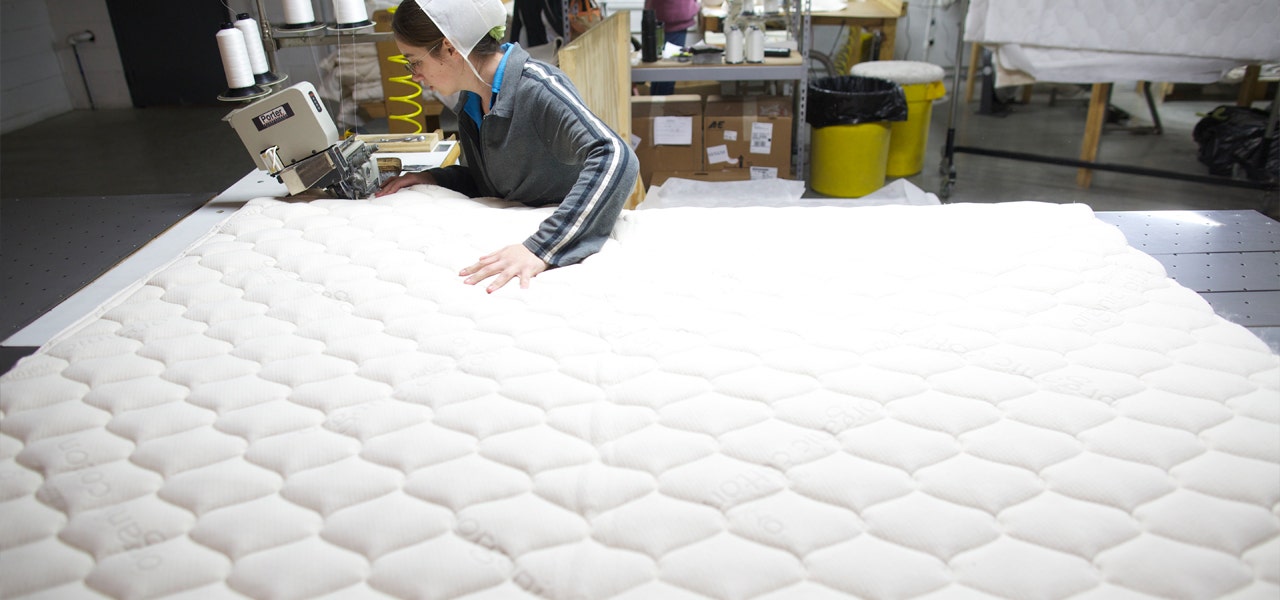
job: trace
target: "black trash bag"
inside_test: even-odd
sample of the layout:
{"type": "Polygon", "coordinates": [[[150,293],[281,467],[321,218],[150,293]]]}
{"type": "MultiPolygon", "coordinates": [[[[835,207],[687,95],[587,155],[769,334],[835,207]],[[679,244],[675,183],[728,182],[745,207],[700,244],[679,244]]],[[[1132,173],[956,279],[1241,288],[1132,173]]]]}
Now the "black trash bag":
{"type": "Polygon", "coordinates": [[[908,117],[908,110],[903,89],[896,83],[888,80],[858,76],[842,76],[815,79],[809,82],[806,109],[806,123],[818,128],[836,125],[853,125],[881,121],[905,121],[908,117]]]}
{"type": "Polygon", "coordinates": [[[1265,134],[1268,117],[1266,112],[1251,108],[1224,105],[1216,108],[1197,123],[1192,132],[1193,138],[1199,146],[1198,160],[1207,166],[1212,175],[1229,177],[1233,175],[1234,166],[1238,164],[1251,182],[1274,183],[1280,176],[1280,129],[1267,138],[1265,134]]]}

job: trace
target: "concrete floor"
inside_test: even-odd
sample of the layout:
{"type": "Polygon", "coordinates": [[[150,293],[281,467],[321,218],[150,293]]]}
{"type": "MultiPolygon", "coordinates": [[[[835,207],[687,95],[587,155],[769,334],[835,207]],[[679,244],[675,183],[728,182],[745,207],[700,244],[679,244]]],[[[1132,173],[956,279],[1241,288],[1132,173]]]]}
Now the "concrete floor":
{"type": "MultiPolygon", "coordinates": [[[[152,194],[214,197],[254,168],[252,160],[229,125],[222,121],[230,107],[189,107],[124,110],[74,111],[0,137],[0,198],[30,200],[52,197],[95,197],[95,203],[129,198],[136,207],[138,197],[152,194]]],[[[1087,204],[1097,211],[1220,210],[1255,210],[1262,212],[1276,202],[1276,193],[1097,171],[1091,188],[1078,188],[1074,168],[966,154],[956,155],[957,181],[950,202],[1036,201],[1087,204]]],[[[1087,109],[1088,90],[1077,86],[1058,86],[1054,103],[1042,88],[1028,104],[1016,104],[1007,116],[974,115],[978,103],[960,107],[954,122],[959,145],[1078,158],[1087,109]]],[[[1166,132],[1162,135],[1136,135],[1109,127],[1103,137],[1099,161],[1207,175],[1196,159],[1197,147],[1190,134],[1200,115],[1231,99],[1167,102],[1159,109],[1166,132]]],[[[924,190],[938,193],[945,180],[938,169],[950,119],[950,101],[940,101],[934,106],[924,171],[907,179],[924,190]]],[[[1117,85],[1113,103],[1133,115],[1129,125],[1149,125],[1147,110],[1132,86],[1117,85]]],[[[9,231],[17,225],[0,217],[0,226],[9,231]]],[[[0,355],[0,372],[13,362],[0,355]]]]}
{"type": "Polygon", "coordinates": [[[231,185],[255,166],[230,125],[220,120],[232,109],[221,107],[80,110],[69,112],[28,127],[0,136],[0,197],[11,198],[208,193],[211,197],[231,185]]]}
{"type": "MultiPolygon", "coordinates": [[[[996,202],[1023,200],[1063,203],[1086,203],[1096,211],[1262,209],[1273,204],[1277,193],[1094,170],[1092,187],[1079,188],[1075,168],[967,154],[956,154],[957,181],[951,202],[996,202]]],[[[1053,106],[1047,93],[1035,94],[1029,104],[1015,104],[1006,116],[989,116],[976,114],[976,104],[956,112],[957,145],[1079,159],[1089,95],[1086,87],[1059,86],[1053,106]]],[[[1164,131],[1162,135],[1134,134],[1117,125],[1105,127],[1097,161],[1208,176],[1207,168],[1196,160],[1198,147],[1191,134],[1201,115],[1231,101],[1218,100],[1166,102],[1158,108],[1164,131]]],[[[950,111],[950,103],[935,105],[925,170],[908,180],[929,191],[939,191],[944,181],[938,170],[950,111]]],[[[1149,111],[1133,86],[1116,85],[1112,104],[1130,113],[1128,128],[1152,125],[1149,111]]],[[[1267,109],[1266,102],[1257,102],[1255,108],[1267,109]]]]}

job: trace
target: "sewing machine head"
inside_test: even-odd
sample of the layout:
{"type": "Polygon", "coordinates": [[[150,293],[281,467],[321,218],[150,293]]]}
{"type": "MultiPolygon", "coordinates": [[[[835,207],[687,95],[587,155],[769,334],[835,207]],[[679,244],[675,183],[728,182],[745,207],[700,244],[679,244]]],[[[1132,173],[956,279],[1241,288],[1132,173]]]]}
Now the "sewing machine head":
{"type": "Polygon", "coordinates": [[[312,85],[307,82],[301,82],[235,110],[226,117],[233,127],[258,167],[274,176],[286,186],[290,195],[310,189],[323,189],[333,196],[352,199],[371,196],[379,187],[379,170],[371,155],[378,148],[353,137],[340,141],[336,127],[312,85]]]}

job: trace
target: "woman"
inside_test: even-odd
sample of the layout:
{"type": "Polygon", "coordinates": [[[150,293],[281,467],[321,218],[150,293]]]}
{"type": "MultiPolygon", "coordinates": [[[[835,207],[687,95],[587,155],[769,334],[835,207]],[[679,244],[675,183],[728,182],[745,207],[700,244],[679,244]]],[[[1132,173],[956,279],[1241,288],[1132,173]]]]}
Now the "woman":
{"type": "Polygon", "coordinates": [[[630,147],[585,107],[568,78],[558,69],[531,59],[518,44],[501,44],[507,14],[499,0],[404,0],[396,11],[392,25],[396,43],[416,81],[444,96],[459,94],[455,108],[466,166],[457,165],[404,175],[386,182],[379,197],[412,185],[433,183],[473,197],[497,197],[534,206],[560,204],[528,239],[490,253],[459,273],[471,285],[492,278],[486,291],[492,293],[517,277],[522,287],[547,268],[573,264],[598,251],[608,237],[638,174],[638,161],[630,147]]]}
{"type": "MultiPolygon", "coordinates": [[[[688,29],[694,25],[700,9],[699,0],[645,0],[643,8],[653,10],[657,21],[663,24],[665,42],[682,48],[686,46],[688,29]]],[[[650,82],[650,95],[669,95],[674,92],[675,82],[650,82]]]]}

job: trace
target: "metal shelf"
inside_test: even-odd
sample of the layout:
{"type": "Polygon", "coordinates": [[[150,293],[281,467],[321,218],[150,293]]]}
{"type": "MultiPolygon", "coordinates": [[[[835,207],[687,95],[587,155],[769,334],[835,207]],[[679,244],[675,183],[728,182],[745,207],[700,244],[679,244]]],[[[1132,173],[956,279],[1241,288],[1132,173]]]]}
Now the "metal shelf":
{"type": "Polygon", "coordinates": [[[642,63],[631,68],[631,82],[660,81],[689,81],[693,80],[724,81],[797,80],[803,79],[806,75],[804,63],[798,56],[790,58],[766,58],[765,63],[753,64],[700,64],[684,63],[671,60],[663,60],[652,63],[642,63]]]}
{"type": "Polygon", "coordinates": [[[373,43],[394,41],[394,34],[390,32],[361,31],[355,32],[343,32],[332,30],[326,30],[304,34],[294,34],[277,30],[273,32],[271,39],[277,48],[284,48],[329,45],[337,45],[351,43],[373,43]]]}
{"type": "Polygon", "coordinates": [[[812,32],[811,17],[811,0],[789,0],[800,8],[787,13],[790,20],[789,26],[795,35],[797,47],[792,56],[784,58],[765,57],[765,63],[723,64],[697,64],[666,60],[634,65],[631,70],[631,82],[662,81],[795,81],[797,85],[794,96],[793,125],[793,172],[795,177],[805,180],[808,158],[809,132],[806,119],[808,76],[807,60],[809,56],[812,32]]]}

